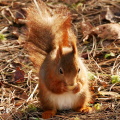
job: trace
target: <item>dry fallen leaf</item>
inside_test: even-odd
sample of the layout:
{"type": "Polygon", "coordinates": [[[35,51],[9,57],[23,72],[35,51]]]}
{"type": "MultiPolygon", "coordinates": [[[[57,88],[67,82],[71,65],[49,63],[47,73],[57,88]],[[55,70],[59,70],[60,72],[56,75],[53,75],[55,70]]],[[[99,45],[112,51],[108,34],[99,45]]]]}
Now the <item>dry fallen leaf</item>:
{"type": "Polygon", "coordinates": [[[0,120],[13,120],[12,115],[11,113],[4,113],[0,115],[0,120]]]}
{"type": "Polygon", "coordinates": [[[106,24],[100,25],[96,27],[93,28],[93,30],[92,28],[88,34],[86,34],[86,37],[85,35],[83,41],[86,41],[88,39],[89,35],[95,34],[99,37],[103,39],[109,39],[113,40],[120,39],[120,25],[116,23],[109,23],[111,24],[106,24]]]}
{"type": "Polygon", "coordinates": [[[111,22],[112,23],[116,23],[120,22],[120,20],[119,9],[113,9],[108,6],[107,7],[107,11],[106,12],[105,19],[111,22]]]}
{"type": "Polygon", "coordinates": [[[114,16],[114,15],[110,9],[111,8],[107,7],[107,12],[105,16],[106,20],[108,20],[112,23],[116,22],[113,20],[114,16]]]}
{"type": "Polygon", "coordinates": [[[90,34],[91,30],[93,27],[90,23],[91,22],[86,21],[82,21],[80,24],[81,28],[81,33],[82,31],[83,37],[89,36],[88,35],[90,34]]]}
{"type": "Polygon", "coordinates": [[[4,1],[0,0],[0,6],[8,6],[9,5],[8,1],[4,1]]]}
{"type": "Polygon", "coordinates": [[[27,99],[28,99],[28,96],[26,92],[24,92],[18,96],[20,97],[18,98],[27,99]]]}
{"type": "Polygon", "coordinates": [[[15,102],[15,106],[20,106],[26,101],[24,100],[16,100],[15,102]]]}
{"type": "Polygon", "coordinates": [[[21,67],[16,67],[16,70],[14,74],[14,79],[15,83],[19,83],[24,82],[24,75],[25,75],[24,71],[19,68],[21,67]]]}
{"type": "Polygon", "coordinates": [[[97,27],[93,28],[91,32],[92,32],[98,35],[98,37],[102,38],[103,39],[120,39],[120,25],[118,24],[110,23],[112,24],[104,24],[97,27]]]}
{"type": "Polygon", "coordinates": [[[108,96],[116,98],[120,98],[120,94],[119,94],[116,92],[112,92],[108,91],[110,92],[104,91],[99,91],[99,95],[106,96],[108,96]]]}
{"type": "Polygon", "coordinates": [[[105,89],[108,85],[108,83],[104,81],[100,81],[100,83],[105,89]]]}

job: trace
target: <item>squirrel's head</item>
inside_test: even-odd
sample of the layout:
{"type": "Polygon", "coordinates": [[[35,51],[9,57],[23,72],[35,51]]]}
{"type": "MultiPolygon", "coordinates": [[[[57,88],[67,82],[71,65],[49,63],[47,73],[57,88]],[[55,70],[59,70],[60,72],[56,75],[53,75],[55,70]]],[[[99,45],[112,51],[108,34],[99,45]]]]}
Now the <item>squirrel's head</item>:
{"type": "Polygon", "coordinates": [[[77,48],[75,44],[76,43],[71,43],[71,47],[63,47],[63,49],[60,45],[57,51],[56,62],[56,72],[57,78],[58,76],[60,80],[64,81],[67,86],[72,86],[77,82],[77,78],[79,73],[81,70],[80,65],[80,61],[79,63],[80,58],[78,57],[77,48]]]}

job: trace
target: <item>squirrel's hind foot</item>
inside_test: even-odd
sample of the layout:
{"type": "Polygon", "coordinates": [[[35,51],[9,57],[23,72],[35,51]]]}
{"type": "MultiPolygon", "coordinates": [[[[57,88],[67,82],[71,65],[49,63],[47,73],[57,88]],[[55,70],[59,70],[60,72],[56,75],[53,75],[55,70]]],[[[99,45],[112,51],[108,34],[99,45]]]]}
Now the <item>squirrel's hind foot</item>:
{"type": "Polygon", "coordinates": [[[92,113],[92,107],[83,107],[76,110],[76,111],[84,114],[87,113],[92,113]]]}
{"type": "Polygon", "coordinates": [[[42,117],[43,119],[47,119],[53,117],[56,113],[56,111],[54,110],[50,110],[46,111],[42,113],[42,117]]]}

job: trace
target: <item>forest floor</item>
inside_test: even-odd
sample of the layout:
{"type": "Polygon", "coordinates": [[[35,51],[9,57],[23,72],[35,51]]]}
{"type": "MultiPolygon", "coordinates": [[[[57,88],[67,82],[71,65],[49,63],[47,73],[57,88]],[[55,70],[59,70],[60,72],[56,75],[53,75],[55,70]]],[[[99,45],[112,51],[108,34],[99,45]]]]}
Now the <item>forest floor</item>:
{"type": "MultiPolygon", "coordinates": [[[[59,111],[56,116],[49,120],[120,120],[120,11],[120,0],[57,0],[44,0],[48,5],[54,9],[57,5],[62,5],[67,6],[71,13],[74,29],[78,39],[78,47],[80,55],[84,58],[84,61],[90,72],[89,73],[90,87],[93,97],[93,101],[89,104],[93,109],[93,113],[87,114],[83,114],[75,112],[71,110],[59,111]]],[[[0,0],[0,120],[42,120],[41,116],[42,110],[40,109],[40,105],[39,101],[37,97],[38,91],[37,89],[38,85],[38,78],[35,73],[35,71],[27,53],[23,48],[18,39],[20,35],[21,29],[24,25],[18,23],[16,17],[16,13],[20,8],[28,6],[30,4],[30,0],[0,0]]]]}

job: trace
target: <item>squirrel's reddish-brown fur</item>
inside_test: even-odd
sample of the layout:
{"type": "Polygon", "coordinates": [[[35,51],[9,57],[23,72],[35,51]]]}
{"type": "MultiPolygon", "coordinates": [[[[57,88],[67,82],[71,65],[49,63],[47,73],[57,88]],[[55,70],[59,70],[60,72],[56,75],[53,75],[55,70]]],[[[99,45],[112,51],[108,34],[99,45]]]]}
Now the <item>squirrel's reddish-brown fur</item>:
{"type": "Polygon", "coordinates": [[[87,71],[81,59],[78,55],[78,52],[76,44],[76,37],[73,32],[71,28],[71,18],[69,13],[66,8],[63,8],[51,9],[44,3],[40,0],[37,4],[36,2],[30,6],[27,10],[27,18],[26,16],[27,24],[27,31],[26,35],[27,37],[26,42],[26,46],[30,55],[30,57],[33,63],[39,71],[39,96],[42,107],[44,111],[42,115],[43,118],[49,118],[55,115],[57,111],[57,110],[70,109],[81,112],[87,112],[90,110],[87,106],[90,100],[90,94],[87,75],[87,71]]]}

